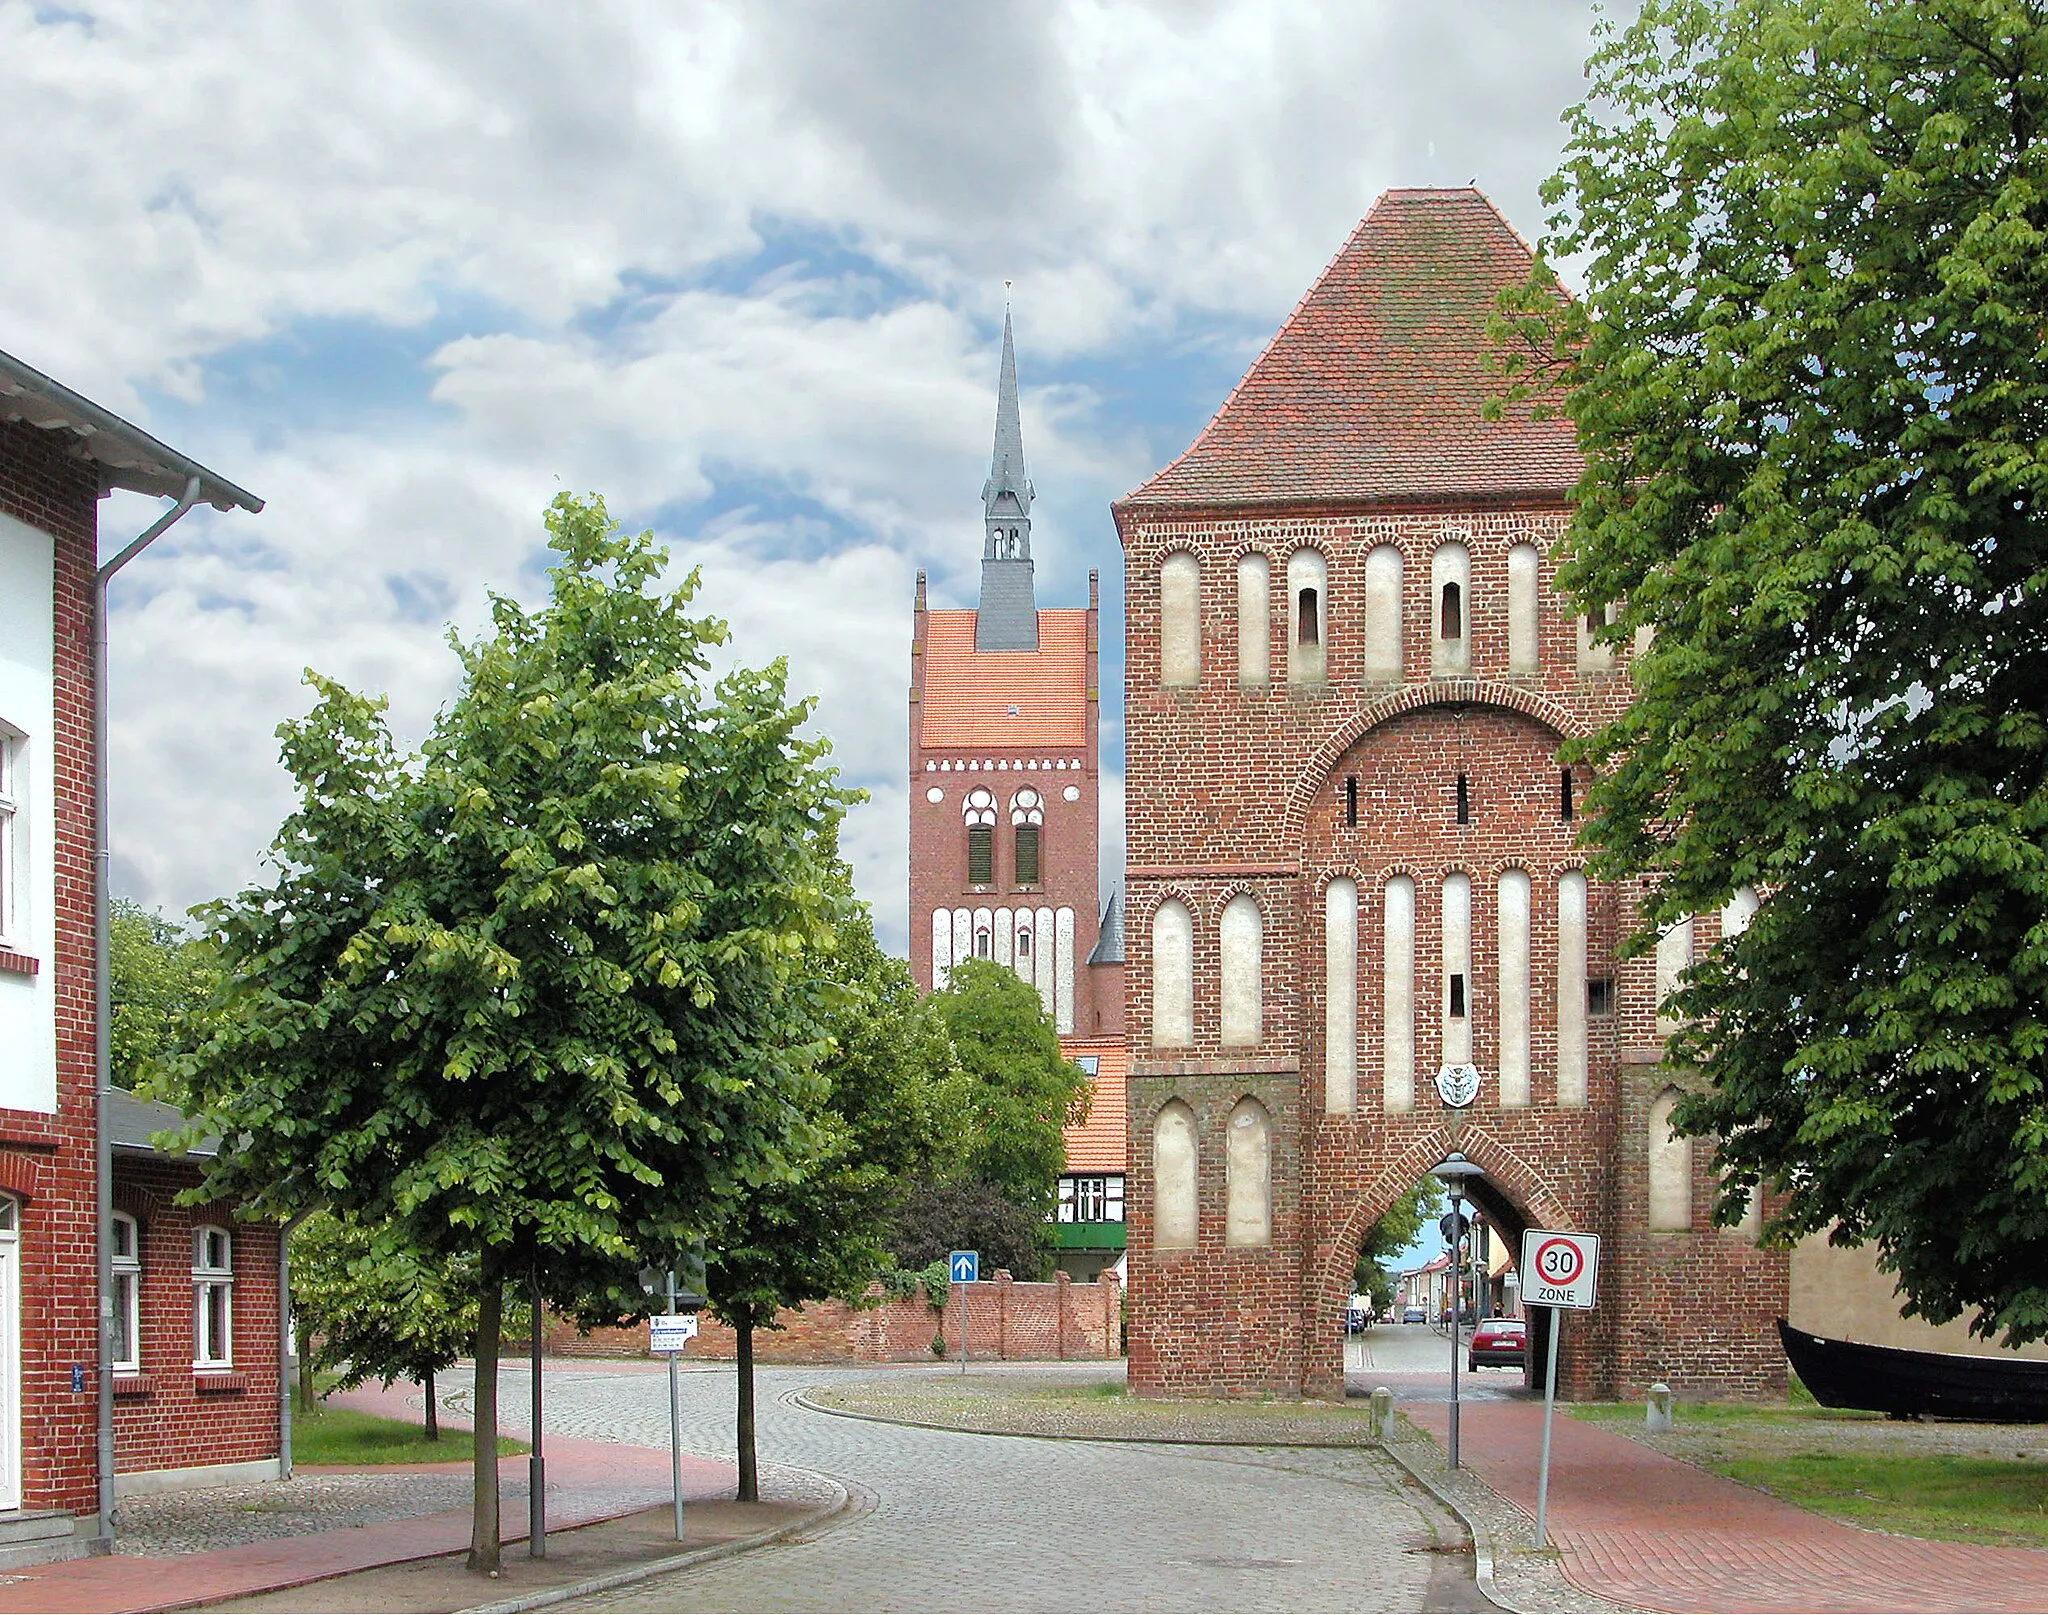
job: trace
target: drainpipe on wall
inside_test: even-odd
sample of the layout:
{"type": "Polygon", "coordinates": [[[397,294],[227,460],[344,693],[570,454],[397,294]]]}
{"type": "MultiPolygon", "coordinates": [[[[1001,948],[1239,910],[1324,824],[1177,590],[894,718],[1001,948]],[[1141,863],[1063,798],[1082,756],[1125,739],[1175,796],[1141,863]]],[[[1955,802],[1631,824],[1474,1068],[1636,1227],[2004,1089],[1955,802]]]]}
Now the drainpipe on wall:
{"type": "Polygon", "coordinates": [[[111,1092],[109,945],[110,871],[107,770],[107,583],[123,567],[198,503],[201,484],[197,476],[189,478],[176,505],[96,571],[92,623],[92,710],[94,789],[94,949],[96,1084],[94,1124],[96,1187],[98,1330],[97,1399],[98,1548],[109,1552],[114,1534],[116,1468],[113,1419],[112,1160],[106,1097],[111,1092]]]}
{"type": "Polygon", "coordinates": [[[278,1261],[279,1333],[279,1416],[279,1480],[292,1479],[293,1398],[296,1366],[291,1306],[289,1239],[308,1213],[302,1212],[293,1216],[280,1228],[278,1261]]]}

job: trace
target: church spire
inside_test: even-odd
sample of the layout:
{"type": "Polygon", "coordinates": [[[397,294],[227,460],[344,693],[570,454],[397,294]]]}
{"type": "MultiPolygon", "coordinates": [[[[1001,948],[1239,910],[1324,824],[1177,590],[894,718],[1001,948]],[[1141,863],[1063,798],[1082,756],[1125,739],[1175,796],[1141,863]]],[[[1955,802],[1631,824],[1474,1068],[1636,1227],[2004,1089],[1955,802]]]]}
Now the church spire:
{"type": "Polygon", "coordinates": [[[976,629],[976,650],[1037,650],[1038,641],[1029,514],[1034,492],[1025,470],[1011,318],[1006,306],[991,470],[983,489],[985,530],[981,596],[976,629]]]}

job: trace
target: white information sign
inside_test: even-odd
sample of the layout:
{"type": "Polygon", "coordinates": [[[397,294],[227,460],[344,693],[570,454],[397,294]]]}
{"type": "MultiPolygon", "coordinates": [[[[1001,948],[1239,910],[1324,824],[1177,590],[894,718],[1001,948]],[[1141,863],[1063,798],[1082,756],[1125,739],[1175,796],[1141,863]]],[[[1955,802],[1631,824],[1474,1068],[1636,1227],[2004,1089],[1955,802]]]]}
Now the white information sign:
{"type": "Polygon", "coordinates": [[[1599,1239],[1596,1235],[1529,1228],[1524,1235],[1520,1268],[1521,1300],[1526,1304],[1583,1310],[1595,1307],[1599,1239]]]}
{"type": "Polygon", "coordinates": [[[698,1335],[698,1316],[692,1313],[651,1316],[649,1320],[649,1354],[670,1354],[683,1352],[688,1341],[698,1335]]]}

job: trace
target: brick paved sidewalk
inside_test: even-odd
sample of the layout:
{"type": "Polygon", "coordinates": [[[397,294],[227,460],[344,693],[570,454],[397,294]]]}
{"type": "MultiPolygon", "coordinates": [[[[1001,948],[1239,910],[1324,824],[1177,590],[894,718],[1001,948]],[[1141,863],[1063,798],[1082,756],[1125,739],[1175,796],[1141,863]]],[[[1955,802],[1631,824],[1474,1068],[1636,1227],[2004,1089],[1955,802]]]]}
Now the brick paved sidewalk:
{"type": "MultiPolygon", "coordinates": [[[[167,1558],[113,1555],[27,1568],[0,1577],[0,1615],[22,1612],[135,1612],[182,1608],[298,1586],[337,1575],[465,1550],[471,1534],[470,1511],[465,1508],[167,1558]]],[[[548,1530],[565,1529],[640,1512],[672,1498],[668,1451],[552,1435],[546,1441],[548,1530]]],[[[523,1552],[527,1534],[526,1458],[501,1459],[501,1536],[508,1559],[523,1552]]],[[[684,1455],[682,1472],[686,1501],[729,1497],[736,1477],[732,1465],[684,1455]]],[[[416,1392],[369,1388],[333,1398],[334,1402],[390,1417],[416,1418],[416,1392]]]]}
{"type": "MultiPolygon", "coordinates": [[[[1826,1519],[1562,1414],[1555,1418],[1548,1525],[1568,1580],[1589,1594],[1653,1611],[1836,1612],[2040,1611],[2048,1608],[2048,1551],[1919,1540],[1867,1531],[1826,1519]]],[[[1461,1463],[1533,1519],[1540,1457],[1542,1404],[1531,1401],[1476,1403],[1461,1410],[1461,1463]]],[[[1441,1404],[1403,1405],[1403,1413],[1441,1441],[1447,1434],[1448,1408],[1441,1404]]]]}

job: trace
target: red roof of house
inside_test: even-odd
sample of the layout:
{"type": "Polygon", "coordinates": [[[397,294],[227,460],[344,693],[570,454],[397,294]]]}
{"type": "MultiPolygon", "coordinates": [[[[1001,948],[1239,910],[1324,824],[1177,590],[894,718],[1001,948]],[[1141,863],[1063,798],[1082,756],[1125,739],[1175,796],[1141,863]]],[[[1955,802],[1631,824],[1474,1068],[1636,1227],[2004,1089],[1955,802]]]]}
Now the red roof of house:
{"type": "Polygon", "coordinates": [[[1534,254],[1489,200],[1475,188],[1391,190],[1383,194],[1189,449],[1132,493],[1126,503],[1219,506],[1567,491],[1582,467],[1568,420],[1533,421],[1525,407],[1492,424],[1481,419],[1482,406],[1504,388],[1490,366],[1486,323],[1500,289],[1526,280],[1534,254]]]}
{"type": "Polygon", "coordinates": [[[1081,1125],[1065,1129],[1067,1172],[1123,1172],[1126,1168],[1126,1092],[1127,1060],[1124,1040],[1068,1036],[1060,1040],[1062,1053],[1070,1060],[1086,1055],[1097,1056],[1098,1065],[1089,1115],[1081,1125]]]}
{"type": "Polygon", "coordinates": [[[924,747],[1083,746],[1087,737],[1087,613],[1085,609],[1038,610],[1038,651],[976,651],[974,610],[934,610],[927,612],[921,739],[924,747]]]}

